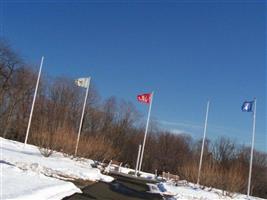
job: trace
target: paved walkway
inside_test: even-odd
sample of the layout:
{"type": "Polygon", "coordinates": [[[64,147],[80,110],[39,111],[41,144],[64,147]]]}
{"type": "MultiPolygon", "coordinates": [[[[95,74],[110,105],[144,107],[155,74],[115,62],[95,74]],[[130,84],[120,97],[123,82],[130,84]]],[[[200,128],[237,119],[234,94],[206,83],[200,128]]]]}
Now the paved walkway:
{"type": "Polygon", "coordinates": [[[162,200],[161,196],[157,194],[152,194],[145,192],[149,189],[148,188],[145,183],[145,182],[136,181],[132,179],[126,178],[114,177],[117,179],[111,183],[107,183],[99,182],[84,188],[82,194],[75,194],[70,197],[65,198],[64,200],[87,200],[91,199],[100,200],[138,200],[142,199],[147,200],[162,200]]]}

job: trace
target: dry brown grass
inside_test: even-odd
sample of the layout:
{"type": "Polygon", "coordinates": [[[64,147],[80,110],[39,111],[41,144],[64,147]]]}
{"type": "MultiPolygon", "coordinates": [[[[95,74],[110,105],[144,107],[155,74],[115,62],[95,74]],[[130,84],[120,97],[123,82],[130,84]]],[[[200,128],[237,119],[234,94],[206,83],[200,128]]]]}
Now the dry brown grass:
{"type": "Polygon", "coordinates": [[[197,180],[198,171],[198,167],[196,162],[192,160],[193,161],[189,162],[186,163],[182,166],[178,168],[178,175],[182,178],[180,179],[184,179],[191,182],[196,182],[197,180]]]}
{"type": "MultiPolygon", "coordinates": [[[[43,150],[47,150],[49,149],[61,152],[65,155],[74,155],[77,138],[77,133],[66,129],[59,129],[52,134],[43,131],[32,135],[30,142],[38,146],[43,150]]],[[[111,142],[102,136],[83,136],[83,134],[80,138],[77,156],[82,157],[98,160],[112,159],[117,153],[116,149],[112,146],[111,142]]]]}
{"type": "Polygon", "coordinates": [[[78,155],[82,157],[87,157],[96,160],[109,160],[115,157],[118,153],[116,149],[114,148],[113,147],[110,141],[108,141],[105,137],[101,136],[83,136],[80,141],[78,151],[78,155]]]}
{"type": "Polygon", "coordinates": [[[246,188],[247,184],[247,174],[245,170],[242,166],[238,164],[235,164],[230,167],[230,168],[225,174],[225,183],[226,187],[225,190],[229,192],[239,192],[243,191],[246,188]]]}
{"type": "MultiPolygon", "coordinates": [[[[206,162],[208,163],[203,163],[202,167],[200,180],[200,184],[207,187],[211,187],[215,188],[222,189],[223,193],[222,192],[223,195],[232,196],[235,192],[239,192],[243,191],[246,186],[246,176],[244,172],[245,169],[240,165],[234,164],[228,169],[222,168],[219,164],[215,163],[210,163],[206,162]]],[[[182,178],[192,182],[197,182],[198,168],[198,163],[194,161],[191,162],[186,164],[178,169],[179,173],[179,174],[182,178]]]]}

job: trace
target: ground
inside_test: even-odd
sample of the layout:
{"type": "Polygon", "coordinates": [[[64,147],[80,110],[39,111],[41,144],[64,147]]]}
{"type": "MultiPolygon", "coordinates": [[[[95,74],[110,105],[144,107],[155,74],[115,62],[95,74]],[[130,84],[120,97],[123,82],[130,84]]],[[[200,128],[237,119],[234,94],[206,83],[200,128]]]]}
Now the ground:
{"type": "Polygon", "coordinates": [[[101,174],[99,169],[90,167],[93,161],[88,159],[74,159],[57,152],[53,153],[50,157],[45,157],[41,155],[39,149],[35,146],[13,141],[0,138],[1,168],[1,199],[61,199],[74,193],[82,191],[69,180],[79,179],[81,180],[100,181],[109,182],[113,180],[112,177],[101,174]]]}
{"type": "MultiPolygon", "coordinates": [[[[94,161],[87,159],[70,157],[58,152],[53,153],[50,157],[46,157],[42,156],[37,146],[29,145],[25,145],[22,143],[5,139],[0,137],[0,163],[1,169],[0,173],[1,183],[0,199],[5,199],[20,200],[18,199],[58,200],[76,193],[81,193],[82,191],[73,182],[77,180],[97,182],[103,182],[110,184],[115,178],[101,174],[100,170],[91,166],[94,161]]],[[[233,198],[222,195],[222,191],[217,189],[208,189],[204,190],[197,187],[192,183],[182,182],[180,183],[187,183],[176,186],[167,182],[157,184],[160,193],[163,189],[168,193],[175,194],[174,199],[201,200],[228,199],[245,200],[248,198],[244,195],[238,194],[234,194],[233,198]]],[[[127,173],[134,170],[131,169],[124,168],[120,169],[123,173],[127,173]]],[[[143,173],[143,177],[153,177],[153,174],[143,173]]],[[[258,200],[261,198],[251,197],[250,200],[258,200]]]]}

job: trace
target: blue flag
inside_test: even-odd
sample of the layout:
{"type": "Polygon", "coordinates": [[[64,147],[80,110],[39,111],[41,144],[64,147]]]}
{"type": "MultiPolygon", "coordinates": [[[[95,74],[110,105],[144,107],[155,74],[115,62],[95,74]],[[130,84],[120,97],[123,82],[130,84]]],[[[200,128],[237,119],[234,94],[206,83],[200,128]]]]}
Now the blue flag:
{"type": "Polygon", "coordinates": [[[243,112],[251,112],[254,110],[252,110],[254,102],[255,101],[245,101],[242,106],[241,108],[243,112]]]}

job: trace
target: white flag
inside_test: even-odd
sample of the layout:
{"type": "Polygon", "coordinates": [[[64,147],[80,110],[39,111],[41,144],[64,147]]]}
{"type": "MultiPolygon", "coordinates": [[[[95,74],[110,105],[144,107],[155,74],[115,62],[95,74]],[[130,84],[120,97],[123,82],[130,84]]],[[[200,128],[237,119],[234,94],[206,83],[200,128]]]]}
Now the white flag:
{"type": "Polygon", "coordinates": [[[75,84],[80,87],[88,88],[89,86],[89,78],[79,78],[75,80],[75,84]]]}

